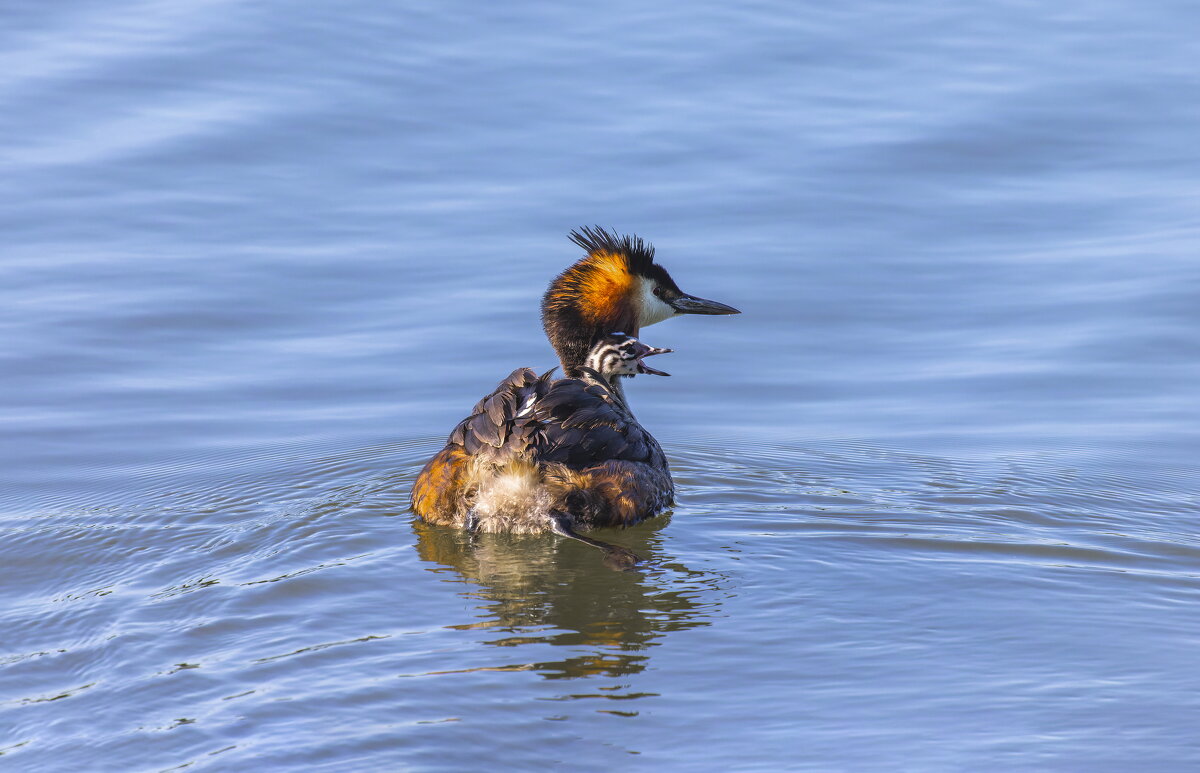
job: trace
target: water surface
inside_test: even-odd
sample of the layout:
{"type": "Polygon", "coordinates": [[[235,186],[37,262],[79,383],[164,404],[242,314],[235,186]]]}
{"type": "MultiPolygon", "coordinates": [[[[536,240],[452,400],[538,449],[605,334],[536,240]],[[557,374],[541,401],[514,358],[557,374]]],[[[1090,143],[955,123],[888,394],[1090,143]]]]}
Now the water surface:
{"type": "Polygon", "coordinates": [[[856,2],[802,10],[785,3],[610,5],[600,14],[545,3],[409,5],[73,1],[10,4],[0,25],[0,331],[0,768],[29,771],[634,769],[673,770],[1196,770],[1200,757],[1198,429],[1200,250],[1196,9],[1184,3],[856,2]],[[636,379],[629,397],[670,456],[680,495],[671,515],[602,536],[648,557],[641,572],[610,572],[587,547],[547,538],[460,534],[414,523],[406,504],[412,477],[470,405],[515,367],[554,364],[536,315],[545,282],[578,256],[565,232],[593,222],[646,236],[684,290],[743,308],[742,317],[677,319],[643,331],[649,344],[670,347],[670,379],[636,379]]]}

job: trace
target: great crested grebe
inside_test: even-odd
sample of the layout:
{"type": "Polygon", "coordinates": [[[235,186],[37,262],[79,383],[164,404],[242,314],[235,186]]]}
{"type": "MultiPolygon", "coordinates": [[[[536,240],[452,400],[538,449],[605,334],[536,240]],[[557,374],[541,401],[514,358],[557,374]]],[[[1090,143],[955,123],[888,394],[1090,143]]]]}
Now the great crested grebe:
{"type": "Polygon", "coordinates": [[[477,405],[450,435],[445,447],[426,464],[413,485],[412,509],[427,522],[477,531],[531,533],[551,531],[603,549],[617,563],[628,564],[637,559],[625,550],[578,535],[576,529],[632,525],[660,512],[671,505],[675,488],[660,444],[635,420],[626,400],[621,380],[639,373],[666,375],[644,364],[644,357],[668,351],[647,346],[636,339],[640,328],[680,314],[736,314],[734,307],[684,294],[664,269],[653,261],[653,247],[637,237],[620,236],[600,228],[584,228],[569,235],[587,254],[552,281],[542,302],[543,326],[561,361],[565,377],[553,380],[553,370],[539,376],[530,368],[518,368],[477,405]]]}

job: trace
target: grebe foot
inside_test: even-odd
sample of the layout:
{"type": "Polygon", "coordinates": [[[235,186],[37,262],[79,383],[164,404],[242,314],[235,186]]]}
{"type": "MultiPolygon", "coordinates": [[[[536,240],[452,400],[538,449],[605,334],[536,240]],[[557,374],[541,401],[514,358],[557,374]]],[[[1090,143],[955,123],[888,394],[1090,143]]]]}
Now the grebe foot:
{"type": "Polygon", "coordinates": [[[642,560],[638,555],[625,548],[584,536],[575,531],[566,515],[558,512],[551,512],[550,517],[551,530],[560,536],[578,541],[603,551],[605,555],[603,562],[609,568],[620,571],[627,571],[636,567],[642,560]]]}
{"type": "Polygon", "coordinates": [[[625,548],[619,546],[611,545],[606,549],[603,562],[608,568],[618,571],[629,571],[634,569],[642,560],[637,554],[625,548]]]}

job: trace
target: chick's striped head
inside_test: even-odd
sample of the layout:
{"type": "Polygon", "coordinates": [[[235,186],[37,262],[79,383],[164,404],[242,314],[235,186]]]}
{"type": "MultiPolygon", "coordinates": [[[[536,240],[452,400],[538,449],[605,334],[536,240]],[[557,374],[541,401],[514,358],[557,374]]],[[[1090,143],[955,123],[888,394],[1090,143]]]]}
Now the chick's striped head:
{"type": "Polygon", "coordinates": [[[644,362],[644,357],[671,352],[671,349],[659,348],[649,346],[632,336],[619,331],[602,337],[591,350],[584,365],[594,370],[606,379],[611,380],[616,377],[631,377],[640,373],[668,376],[669,374],[647,366],[644,362]]]}

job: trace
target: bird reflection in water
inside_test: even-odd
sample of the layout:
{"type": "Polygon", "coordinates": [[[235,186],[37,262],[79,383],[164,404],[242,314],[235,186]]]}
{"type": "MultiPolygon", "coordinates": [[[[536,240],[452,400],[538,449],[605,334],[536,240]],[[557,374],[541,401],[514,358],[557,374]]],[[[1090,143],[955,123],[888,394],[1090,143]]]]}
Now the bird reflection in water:
{"type": "Polygon", "coordinates": [[[458,529],[431,525],[418,520],[413,523],[420,559],[439,565],[433,572],[448,567],[474,586],[463,595],[481,601],[479,621],[450,627],[461,630],[491,630],[497,635],[483,643],[501,648],[545,643],[569,648],[572,654],[560,660],[518,663],[492,670],[532,670],[551,680],[593,676],[617,677],[642,672],[649,662],[648,650],[667,634],[707,625],[717,610],[721,576],[689,569],[662,555],[660,531],[670,522],[667,516],[635,527],[613,532],[624,546],[649,559],[643,572],[614,572],[592,559],[588,548],[575,542],[509,534],[468,534],[458,529]]]}

